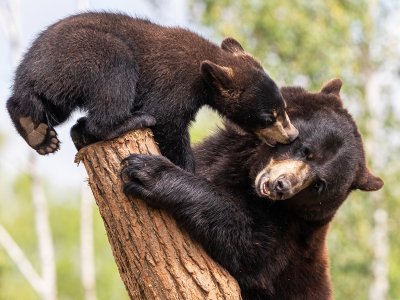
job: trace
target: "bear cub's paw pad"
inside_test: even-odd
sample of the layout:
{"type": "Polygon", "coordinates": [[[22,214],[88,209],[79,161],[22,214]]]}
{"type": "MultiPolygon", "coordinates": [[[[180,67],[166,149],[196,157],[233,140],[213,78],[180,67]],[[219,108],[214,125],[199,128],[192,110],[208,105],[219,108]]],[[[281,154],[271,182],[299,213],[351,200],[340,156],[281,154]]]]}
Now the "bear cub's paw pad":
{"type": "Polygon", "coordinates": [[[34,149],[40,154],[43,155],[52,153],[58,150],[60,143],[57,137],[56,131],[44,123],[40,123],[36,126],[34,122],[32,121],[31,117],[22,117],[20,121],[21,126],[25,132],[26,139],[29,145],[34,149]]]}

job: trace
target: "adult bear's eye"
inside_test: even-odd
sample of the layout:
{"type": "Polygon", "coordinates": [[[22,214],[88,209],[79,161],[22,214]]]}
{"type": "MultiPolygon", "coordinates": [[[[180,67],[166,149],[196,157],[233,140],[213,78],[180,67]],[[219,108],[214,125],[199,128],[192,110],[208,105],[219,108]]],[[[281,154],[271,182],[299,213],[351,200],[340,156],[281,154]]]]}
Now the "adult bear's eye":
{"type": "Polygon", "coordinates": [[[322,179],[318,179],[314,184],[312,188],[312,190],[316,193],[320,194],[322,192],[326,189],[327,185],[326,181],[322,179]]]}
{"type": "Polygon", "coordinates": [[[303,146],[300,150],[301,157],[305,158],[309,160],[313,158],[313,155],[311,149],[306,146],[303,146]]]}

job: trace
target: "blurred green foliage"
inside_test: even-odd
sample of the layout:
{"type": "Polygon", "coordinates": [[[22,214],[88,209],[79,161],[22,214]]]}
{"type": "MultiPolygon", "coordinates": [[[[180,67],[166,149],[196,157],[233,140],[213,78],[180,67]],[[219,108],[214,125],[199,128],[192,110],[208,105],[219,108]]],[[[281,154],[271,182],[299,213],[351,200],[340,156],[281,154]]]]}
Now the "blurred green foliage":
{"type": "Polygon", "coordinates": [[[202,141],[204,137],[215,132],[218,128],[223,126],[222,121],[218,114],[209,108],[204,106],[198,113],[196,117],[196,122],[190,127],[190,131],[191,143],[195,144],[202,141]]]}
{"type": "Polygon", "coordinates": [[[358,58],[363,47],[367,47],[367,37],[361,32],[367,28],[362,27],[368,23],[367,6],[367,1],[340,1],[336,0],[316,1],[271,1],[223,0],[219,1],[207,0],[192,0],[193,8],[202,7],[203,11],[201,20],[207,25],[217,30],[221,37],[230,36],[234,37],[245,45],[245,49],[263,62],[266,68],[273,78],[281,82],[292,83],[303,78],[309,82],[311,88],[319,88],[321,83],[334,76],[342,75],[345,67],[347,71],[353,73],[358,71],[360,62],[358,58]],[[355,45],[360,47],[351,47],[355,45]]]}

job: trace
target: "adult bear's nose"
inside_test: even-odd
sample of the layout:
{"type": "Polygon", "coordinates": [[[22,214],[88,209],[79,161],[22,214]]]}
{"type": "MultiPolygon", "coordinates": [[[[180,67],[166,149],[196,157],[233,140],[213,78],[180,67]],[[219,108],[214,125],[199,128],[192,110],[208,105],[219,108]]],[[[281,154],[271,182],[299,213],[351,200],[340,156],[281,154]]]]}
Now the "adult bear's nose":
{"type": "Polygon", "coordinates": [[[283,177],[279,177],[274,183],[273,185],[273,189],[278,193],[284,194],[284,193],[288,192],[291,188],[291,183],[287,178],[283,177]]]}

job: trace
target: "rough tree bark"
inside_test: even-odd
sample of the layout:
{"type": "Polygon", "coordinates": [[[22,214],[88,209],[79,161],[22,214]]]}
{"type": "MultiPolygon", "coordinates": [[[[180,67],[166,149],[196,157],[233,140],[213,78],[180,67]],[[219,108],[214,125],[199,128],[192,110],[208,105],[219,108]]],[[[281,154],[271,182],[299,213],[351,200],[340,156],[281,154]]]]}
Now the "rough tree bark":
{"type": "Polygon", "coordinates": [[[122,192],[122,183],[120,179],[121,160],[132,153],[138,153],[158,155],[159,151],[152,137],[152,132],[148,129],[130,132],[114,140],[96,143],[80,150],[77,155],[76,162],[83,162],[89,176],[89,183],[100,211],[120,274],[131,299],[241,299],[240,290],[235,280],[221,267],[210,258],[199,245],[191,240],[187,233],[180,231],[175,222],[167,213],[149,207],[139,199],[128,199],[122,192]]]}

